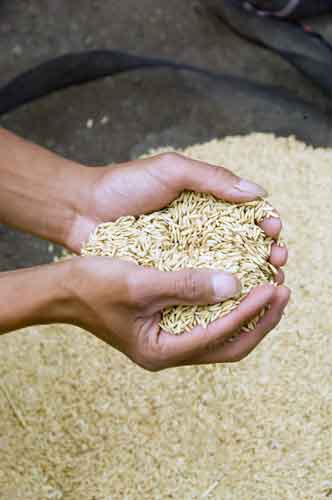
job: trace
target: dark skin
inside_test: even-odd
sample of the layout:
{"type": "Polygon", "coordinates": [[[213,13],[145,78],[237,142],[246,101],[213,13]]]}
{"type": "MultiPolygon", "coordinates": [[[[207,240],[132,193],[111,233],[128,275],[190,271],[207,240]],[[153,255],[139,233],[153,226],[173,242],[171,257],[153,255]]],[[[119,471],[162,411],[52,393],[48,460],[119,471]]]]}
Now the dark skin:
{"type": "MultiPolygon", "coordinates": [[[[79,257],[63,262],[35,268],[0,274],[0,333],[10,332],[30,325],[60,322],[81,326],[126,355],[140,366],[152,371],[180,365],[233,362],[245,358],[279,322],[289,299],[289,291],[283,284],[284,276],[281,267],[287,262],[287,249],[274,244],[269,259],[279,270],[276,280],[279,286],[264,285],[252,291],[236,310],[206,327],[198,327],[180,336],[173,336],[159,328],[161,310],[169,305],[184,304],[212,304],[236,295],[241,285],[236,277],[223,272],[187,269],[173,273],[165,273],[111,258],[79,257]],[[227,342],[244,325],[266,307],[267,311],[252,333],[243,333],[232,342],[227,342]]],[[[78,254],[82,244],[99,223],[116,219],[122,215],[137,215],[162,208],[177,197],[184,189],[210,193],[219,198],[235,202],[250,201],[266,194],[259,185],[241,179],[228,170],[171,153],[128,163],[103,167],[89,168],[59,157],[2,130],[0,134],[1,159],[0,220],[63,245],[78,254]]],[[[261,228],[276,240],[281,229],[281,219],[272,218],[262,221],[261,228]]]]}

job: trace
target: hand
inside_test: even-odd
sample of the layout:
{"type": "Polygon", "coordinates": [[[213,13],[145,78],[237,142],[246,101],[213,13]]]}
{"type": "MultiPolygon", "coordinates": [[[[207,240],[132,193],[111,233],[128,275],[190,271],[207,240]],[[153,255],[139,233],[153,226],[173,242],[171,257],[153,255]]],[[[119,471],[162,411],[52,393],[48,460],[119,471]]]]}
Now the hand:
{"type": "MultiPolygon", "coordinates": [[[[89,273],[85,294],[81,298],[82,304],[98,304],[89,320],[79,324],[126,354],[140,365],[153,370],[180,364],[193,364],[234,361],[240,360],[250,352],[270,330],[276,326],[289,299],[289,290],[284,287],[263,286],[252,291],[236,310],[226,317],[215,322],[206,329],[197,326],[192,332],[175,337],[161,331],[158,325],[161,310],[167,305],[182,303],[211,303],[211,298],[201,295],[198,273],[183,271],[184,274],[167,274],[172,293],[166,292],[166,299],[160,296],[159,287],[161,282],[167,279],[164,274],[155,270],[138,268],[132,264],[99,258],[80,263],[83,274],[89,273]],[[233,342],[226,342],[240,327],[258,314],[268,304],[269,310],[260,321],[255,330],[249,334],[243,333],[233,342]],[[118,275],[115,297],[123,297],[121,305],[115,301],[114,314],[110,313],[115,299],[108,286],[114,282],[113,273],[121,268],[123,283],[118,275]],[[195,300],[187,293],[181,295],[181,302],[174,290],[184,290],[188,283],[197,290],[195,300]],[[93,288],[98,291],[98,299],[88,298],[93,288]],[[149,283],[158,283],[153,291],[149,283]],[[90,286],[95,280],[95,286],[90,286]],[[131,283],[132,288],[126,282],[131,283]]],[[[105,221],[114,220],[123,215],[136,215],[160,209],[175,199],[184,189],[210,193],[231,202],[241,202],[250,201],[266,194],[260,186],[239,178],[226,169],[191,160],[172,153],[116,166],[90,169],[85,199],[85,203],[71,233],[71,247],[79,251],[81,245],[98,224],[105,221]]],[[[279,247],[275,244],[272,248],[270,262],[279,269],[276,279],[278,284],[283,284],[284,276],[281,268],[287,261],[287,249],[279,247]]],[[[281,229],[281,219],[272,218],[262,221],[261,226],[267,234],[276,240],[281,229]]]]}
{"type": "MultiPolygon", "coordinates": [[[[1,275],[3,295],[0,305],[0,334],[34,324],[67,321],[80,325],[116,347],[147,368],[155,369],[182,364],[238,360],[247,354],[278,321],[288,300],[289,292],[283,287],[264,286],[254,290],[235,312],[205,328],[198,328],[180,337],[173,337],[159,330],[158,323],[161,309],[169,304],[219,302],[211,287],[211,271],[184,271],[174,274],[162,273],[111,260],[82,258],[66,263],[1,275]],[[268,305],[269,309],[253,333],[240,335],[233,343],[224,343],[242,325],[268,305]],[[60,269],[77,269],[63,278],[60,269]],[[71,295],[63,297],[62,292],[65,287],[70,287],[71,295]]],[[[101,168],[85,168],[20,139],[9,132],[0,131],[0,144],[3,148],[3,157],[0,163],[0,221],[61,244],[78,253],[82,244],[100,222],[117,219],[120,215],[136,215],[164,207],[186,189],[206,192],[233,202],[249,201],[265,194],[261,187],[239,178],[227,170],[191,160],[175,154],[170,154],[117,166],[101,168]]],[[[277,267],[285,264],[288,251],[275,245],[271,254],[271,262],[277,267]]],[[[262,228],[273,237],[277,237],[281,227],[280,219],[262,221],[262,228]]],[[[283,274],[280,270],[277,280],[280,284],[283,280],[283,274]]]]}
{"type": "MultiPolygon", "coordinates": [[[[70,249],[79,253],[82,244],[99,223],[115,220],[120,216],[129,215],[137,215],[161,209],[169,204],[184,190],[210,193],[229,202],[240,202],[251,201],[266,195],[265,190],[258,185],[238,177],[226,169],[190,159],[174,153],[168,153],[150,158],[108,167],[91,168],[85,169],[85,176],[81,175],[76,184],[80,184],[80,180],[86,184],[86,196],[82,196],[85,205],[81,207],[81,213],[73,226],[68,242],[70,249]]],[[[273,244],[270,261],[278,269],[286,264],[287,258],[287,249],[273,244]]],[[[267,234],[276,240],[282,227],[280,219],[270,218],[262,222],[261,226],[267,234]]],[[[280,270],[276,280],[280,285],[284,279],[284,273],[280,270]]]]}
{"type": "Polygon", "coordinates": [[[141,267],[131,263],[115,259],[99,257],[81,257],[62,263],[70,269],[65,281],[69,294],[65,302],[66,316],[59,319],[84,328],[126,355],[140,366],[151,371],[155,371],[174,366],[210,363],[219,363],[239,361],[252,351],[268,332],[278,324],[289,298],[289,290],[283,286],[263,285],[252,291],[236,310],[205,328],[199,326],[188,332],[176,337],[160,329],[161,310],[170,305],[185,304],[209,304],[219,302],[237,294],[240,285],[236,277],[229,274],[207,270],[183,270],[173,273],[162,272],[154,269],[141,267]],[[227,341],[263,309],[269,305],[268,311],[260,321],[255,330],[249,333],[243,332],[231,342],[227,341]]]}

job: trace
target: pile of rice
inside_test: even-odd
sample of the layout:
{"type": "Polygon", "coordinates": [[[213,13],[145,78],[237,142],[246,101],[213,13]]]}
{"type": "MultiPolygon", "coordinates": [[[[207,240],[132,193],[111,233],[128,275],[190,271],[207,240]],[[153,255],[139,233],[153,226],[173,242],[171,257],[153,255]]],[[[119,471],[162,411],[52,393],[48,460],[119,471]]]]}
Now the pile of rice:
{"type": "MultiPolygon", "coordinates": [[[[269,262],[272,241],[257,224],[265,218],[277,216],[270,205],[264,201],[236,204],[227,203],[207,194],[188,192],[183,192],[168,208],[135,218],[131,216],[119,218],[116,222],[104,223],[98,226],[82,249],[82,255],[105,256],[114,257],[128,260],[144,266],[157,268],[162,271],[176,271],[182,268],[202,268],[215,269],[235,274],[241,280],[242,292],[238,297],[218,304],[206,306],[180,306],[170,307],[163,311],[160,326],[170,333],[180,334],[191,329],[197,325],[205,326],[216,319],[225,315],[234,310],[252,288],[264,283],[273,283],[276,270],[269,262]]],[[[253,329],[258,320],[252,320],[246,329],[253,329]]]]}
{"type": "Polygon", "coordinates": [[[64,325],[37,327],[0,337],[0,498],[7,500],[139,500],[143,499],[276,500],[314,500],[331,498],[332,492],[332,244],[331,218],[332,210],[332,150],[310,148],[292,138],[276,138],[271,135],[256,134],[246,137],[233,137],[188,148],[185,153],[195,158],[228,166],[241,175],[262,184],[271,194],[271,204],[280,210],[290,254],[286,275],[288,285],[292,290],[292,301],[279,327],[247,358],[239,364],[180,368],[152,374],[137,367],[123,356],[89,334],[76,328],[64,325]]]}

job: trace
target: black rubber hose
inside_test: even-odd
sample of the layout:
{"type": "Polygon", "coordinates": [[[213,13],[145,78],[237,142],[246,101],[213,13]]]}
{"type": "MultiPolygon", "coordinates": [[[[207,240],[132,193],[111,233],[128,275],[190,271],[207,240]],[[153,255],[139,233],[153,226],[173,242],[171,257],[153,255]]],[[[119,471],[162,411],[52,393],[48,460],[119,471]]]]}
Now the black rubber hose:
{"type": "Polygon", "coordinates": [[[205,69],[185,64],[180,64],[170,60],[158,58],[141,57],[118,51],[110,50],[93,50],[79,53],[73,53],[58,57],[41,64],[21,74],[0,88],[0,115],[9,112],[27,103],[56,91],[101,78],[139,69],[168,67],[177,70],[186,70],[213,78],[223,78],[223,76],[205,69]]]}

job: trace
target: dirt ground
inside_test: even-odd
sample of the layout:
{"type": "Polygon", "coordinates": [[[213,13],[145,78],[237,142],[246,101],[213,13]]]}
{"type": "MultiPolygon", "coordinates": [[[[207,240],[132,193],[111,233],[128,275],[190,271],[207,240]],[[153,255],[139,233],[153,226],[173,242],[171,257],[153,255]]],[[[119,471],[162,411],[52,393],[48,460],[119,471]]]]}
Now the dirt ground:
{"type": "MultiPolygon", "coordinates": [[[[277,56],[240,39],[221,24],[214,21],[205,14],[196,0],[159,0],[123,1],[82,0],[78,2],[63,0],[18,0],[1,0],[0,5],[0,85],[18,73],[51,57],[73,51],[96,48],[111,48],[129,51],[133,53],[167,57],[248,78],[252,82],[283,87],[299,98],[290,101],[284,93],[278,91],[273,99],[260,88],[240,84],[233,86],[226,81],[218,85],[183,74],[175,74],[166,70],[142,72],[107,79],[61,92],[40,100],[1,118],[2,125],[36,142],[67,156],[87,164],[101,164],[133,158],[152,146],[165,146],[182,147],[217,137],[254,131],[275,132],[279,135],[295,134],[299,138],[316,145],[332,145],[332,120],[328,102],[317,89],[277,56]],[[93,127],[88,129],[86,125],[88,119],[93,119],[93,127]],[[105,115],[108,119],[106,125],[100,122],[105,115]]],[[[59,249],[50,247],[49,243],[0,226],[0,271],[49,261],[59,249]]],[[[312,24],[332,41],[332,22],[328,15],[312,24]]]]}

